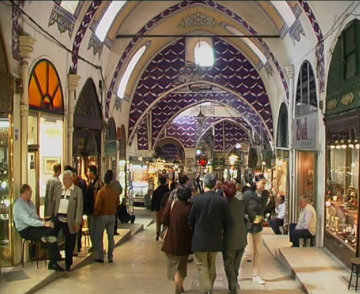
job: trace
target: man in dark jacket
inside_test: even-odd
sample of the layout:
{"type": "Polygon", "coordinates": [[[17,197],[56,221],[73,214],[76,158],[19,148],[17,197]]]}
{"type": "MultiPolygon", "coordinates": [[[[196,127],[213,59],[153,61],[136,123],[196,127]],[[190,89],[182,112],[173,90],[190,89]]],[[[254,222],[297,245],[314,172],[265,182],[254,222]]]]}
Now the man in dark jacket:
{"type": "Polygon", "coordinates": [[[156,241],[158,241],[160,236],[161,228],[161,219],[160,206],[162,198],[163,198],[165,193],[169,192],[169,190],[166,177],[160,175],[159,179],[159,183],[160,183],[159,187],[157,187],[153,193],[153,194],[151,202],[151,210],[156,212],[156,241]]]}
{"type": "Polygon", "coordinates": [[[212,293],[214,283],[216,276],[216,270],[215,263],[217,252],[222,251],[223,249],[223,231],[232,225],[232,219],[230,213],[228,204],[226,199],[217,195],[214,191],[216,180],[215,176],[212,174],[206,174],[204,181],[204,189],[205,193],[197,197],[193,198],[191,211],[189,217],[189,223],[193,230],[192,249],[194,253],[194,258],[198,269],[200,289],[202,292],[207,294],[212,293]]]}
{"type": "Polygon", "coordinates": [[[237,294],[238,282],[238,273],[241,261],[247,242],[246,214],[250,223],[255,219],[254,213],[247,207],[245,202],[236,198],[236,190],[235,183],[230,182],[226,182],[223,186],[224,195],[228,200],[230,211],[233,221],[233,226],[232,226],[224,231],[224,244],[223,257],[225,270],[228,281],[228,283],[230,294],[237,294]]]}
{"type": "Polygon", "coordinates": [[[265,208],[269,197],[269,192],[265,190],[266,180],[264,176],[261,174],[255,177],[256,185],[251,189],[247,191],[243,194],[243,199],[250,210],[253,211],[256,216],[255,222],[248,222],[247,226],[248,232],[248,245],[244,255],[248,257],[250,255],[250,251],[252,251],[253,259],[253,282],[261,285],[265,285],[265,281],[260,278],[259,273],[259,267],[260,263],[259,259],[261,250],[262,238],[263,217],[265,208]]]}
{"type": "Polygon", "coordinates": [[[92,245],[92,246],[88,251],[90,252],[95,250],[94,246],[95,246],[96,242],[95,231],[94,206],[95,202],[95,198],[97,194],[97,192],[101,189],[103,185],[97,173],[97,167],[94,165],[89,165],[87,174],[89,181],[88,188],[86,194],[84,198],[84,213],[85,215],[86,213],[89,226],[90,237],[92,245]]]}

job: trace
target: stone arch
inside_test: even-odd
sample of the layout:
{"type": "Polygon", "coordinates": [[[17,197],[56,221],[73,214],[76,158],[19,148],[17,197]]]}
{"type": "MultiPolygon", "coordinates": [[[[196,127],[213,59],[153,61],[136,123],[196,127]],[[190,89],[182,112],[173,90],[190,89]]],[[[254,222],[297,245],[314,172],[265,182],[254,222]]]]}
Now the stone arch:
{"type": "MultiPolygon", "coordinates": [[[[164,160],[165,159],[171,159],[166,157],[166,154],[162,153],[162,152],[166,151],[167,146],[168,147],[172,146],[176,147],[172,149],[173,151],[178,153],[179,158],[181,162],[184,162],[185,158],[185,151],[184,146],[181,141],[175,138],[171,137],[164,137],[159,140],[155,146],[154,151],[155,149],[155,156],[159,157],[164,156],[165,156],[164,160]]],[[[175,156],[174,161],[176,158],[175,156]]]]}

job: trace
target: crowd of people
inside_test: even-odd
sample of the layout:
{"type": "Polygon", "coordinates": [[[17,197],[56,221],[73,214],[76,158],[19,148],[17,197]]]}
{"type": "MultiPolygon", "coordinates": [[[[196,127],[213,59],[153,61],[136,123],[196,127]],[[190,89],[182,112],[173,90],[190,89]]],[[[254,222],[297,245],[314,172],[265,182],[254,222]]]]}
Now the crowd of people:
{"type": "Polygon", "coordinates": [[[120,184],[114,177],[112,170],[107,170],[103,182],[98,175],[98,171],[96,165],[89,165],[87,173],[87,182],[78,176],[76,169],[70,166],[65,166],[63,173],[60,164],[53,164],[53,176],[47,181],[44,202],[44,218],[40,218],[34,205],[31,200],[32,190],[28,184],[23,184],[20,190],[20,196],[14,204],[13,211],[15,226],[21,237],[27,240],[41,241],[47,244],[49,261],[48,269],[59,271],[70,271],[73,261],[73,254],[81,249],[82,226],[86,220],[88,226],[92,246],[87,251],[96,251],[97,255],[96,262],[104,263],[103,233],[106,229],[108,239],[107,258],[109,263],[113,263],[114,237],[117,233],[117,223],[119,218],[121,222],[134,222],[135,216],[128,214],[125,201],[120,205],[119,197],[122,192],[122,188],[120,184]],[[65,241],[65,269],[59,265],[59,261],[63,260],[58,247],[58,238],[62,235],[65,241]],[[62,172],[62,181],[60,176],[62,172]]]}
{"type": "MultiPolygon", "coordinates": [[[[238,281],[239,270],[243,267],[245,262],[253,262],[252,282],[262,285],[266,283],[260,276],[262,233],[265,219],[269,217],[269,223],[275,234],[280,234],[279,227],[284,225],[284,219],[286,211],[285,198],[282,194],[275,200],[265,188],[266,180],[263,174],[256,175],[254,184],[242,186],[238,183],[217,181],[214,174],[206,174],[203,180],[201,189],[197,189],[197,180],[193,186],[185,175],[179,177],[179,182],[168,187],[166,177],[160,176],[159,185],[153,194],[151,206],[152,210],[156,212],[156,240],[163,240],[161,250],[167,255],[167,275],[169,280],[174,282],[176,294],[184,293],[184,281],[187,275],[187,263],[192,253],[198,271],[200,291],[205,294],[212,293],[216,275],[216,255],[221,251],[230,294],[238,293],[240,287],[238,281]]],[[[300,197],[300,203],[301,209],[298,224],[290,224],[290,239],[294,247],[299,247],[299,238],[307,238],[316,234],[316,214],[314,209],[305,197],[300,197]]]]}

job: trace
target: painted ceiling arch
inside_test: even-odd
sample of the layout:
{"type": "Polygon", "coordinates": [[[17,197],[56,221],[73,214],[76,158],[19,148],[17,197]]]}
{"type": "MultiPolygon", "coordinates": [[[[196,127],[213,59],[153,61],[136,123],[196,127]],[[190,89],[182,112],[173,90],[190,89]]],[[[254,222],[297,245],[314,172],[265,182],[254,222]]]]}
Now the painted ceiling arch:
{"type": "MultiPolygon", "coordinates": [[[[244,121],[241,117],[236,117],[232,118],[226,117],[212,116],[206,117],[203,123],[199,124],[196,116],[178,116],[167,126],[166,130],[163,130],[162,132],[154,143],[155,147],[158,141],[165,137],[171,137],[176,138],[183,143],[184,148],[196,148],[199,141],[207,131],[217,124],[224,121],[229,121],[236,125],[243,130],[243,132],[247,134],[246,139],[248,143],[250,139],[251,129],[250,129],[243,125],[244,121]]],[[[234,136],[231,134],[227,134],[231,137],[234,136]]]]}
{"type": "MultiPolygon", "coordinates": [[[[194,80],[194,76],[198,76],[198,80],[214,82],[226,88],[231,90],[238,95],[225,95],[207,94],[208,97],[213,96],[225,104],[229,104],[234,108],[238,110],[243,110],[251,116],[253,116],[254,125],[263,124],[268,133],[269,137],[272,138],[273,125],[271,108],[265,87],[257,71],[239,51],[227,42],[221,39],[213,38],[213,43],[216,59],[214,66],[208,69],[200,70],[193,68],[185,67],[185,40],[181,39],[166,48],[154,58],[145,70],[138,84],[131,104],[129,120],[129,130],[130,138],[134,137],[137,127],[142,119],[161,95],[165,92],[170,91],[183,82],[184,77],[188,76],[194,80]],[[243,103],[239,97],[243,98],[247,103],[243,103]],[[245,104],[249,110],[244,109],[245,104]],[[251,107],[257,112],[252,111],[251,107]]],[[[204,99],[204,95],[197,93],[193,94],[189,93],[189,97],[204,99]]],[[[168,96],[172,98],[170,93],[164,99],[168,96]]]]}
{"type": "MultiPolygon", "coordinates": [[[[159,14],[146,24],[137,34],[146,34],[166,18],[170,17],[176,13],[177,11],[185,9],[194,5],[201,7],[210,7],[226,15],[231,19],[234,20],[250,34],[254,35],[258,35],[258,32],[244,19],[226,7],[217,2],[211,1],[182,1],[159,14]]],[[[132,50],[138,43],[140,39],[138,38],[133,38],[128,45],[122,54],[120,59],[117,65],[110,83],[106,97],[105,108],[105,116],[108,116],[110,103],[114,92],[114,87],[118,84],[118,80],[122,67],[128,60],[128,56],[132,51],[132,50]]],[[[277,70],[278,71],[286,93],[286,97],[288,97],[288,87],[285,75],[279,63],[264,40],[259,37],[255,39],[262,45],[268,56],[274,64],[277,70]]]]}
{"type": "Polygon", "coordinates": [[[261,126],[256,118],[257,117],[255,112],[251,112],[251,109],[241,100],[229,93],[199,94],[192,93],[190,94],[170,94],[158,103],[152,110],[152,118],[153,122],[152,129],[152,139],[154,143],[164,130],[176,117],[179,114],[190,107],[195,106],[204,102],[211,102],[223,105],[229,106],[238,113],[240,117],[236,119],[246,128],[253,131],[255,133],[260,134],[261,126]]]}
{"type": "Polygon", "coordinates": [[[220,120],[211,125],[208,129],[204,131],[198,139],[196,144],[197,148],[202,140],[209,144],[213,144],[214,151],[225,151],[231,149],[238,143],[245,143],[249,144],[249,135],[247,131],[240,125],[236,121],[226,118],[227,119],[220,120]]]}

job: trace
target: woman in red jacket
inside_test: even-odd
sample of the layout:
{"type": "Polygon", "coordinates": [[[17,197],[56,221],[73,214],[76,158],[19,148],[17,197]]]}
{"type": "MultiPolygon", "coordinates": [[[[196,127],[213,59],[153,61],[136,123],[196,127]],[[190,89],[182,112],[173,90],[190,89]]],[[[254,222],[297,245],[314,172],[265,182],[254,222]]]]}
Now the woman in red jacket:
{"type": "Polygon", "coordinates": [[[191,246],[192,232],[188,222],[188,216],[190,213],[191,206],[189,202],[191,195],[191,190],[188,188],[179,187],[177,190],[177,199],[172,201],[168,201],[164,212],[162,215],[162,223],[168,226],[168,229],[163,244],[162,249],[166,254],[168,259],[167,268],[168,279],[175,282],[175,293],[178,294],[184,292],[183,286],[184,280],[187,274],[187,262],[188,256],[191,252],[191,246]]]}

